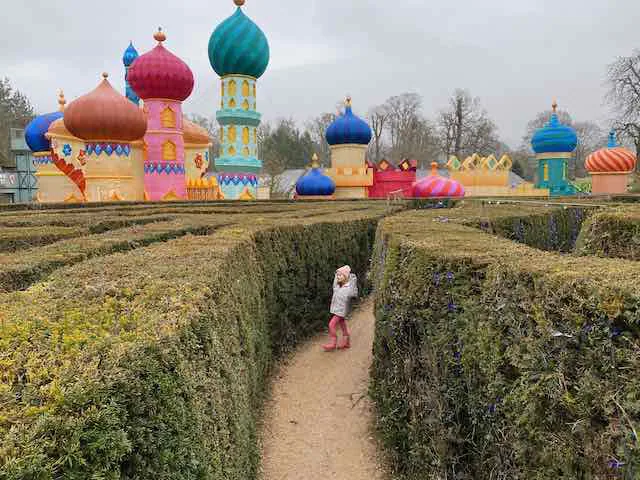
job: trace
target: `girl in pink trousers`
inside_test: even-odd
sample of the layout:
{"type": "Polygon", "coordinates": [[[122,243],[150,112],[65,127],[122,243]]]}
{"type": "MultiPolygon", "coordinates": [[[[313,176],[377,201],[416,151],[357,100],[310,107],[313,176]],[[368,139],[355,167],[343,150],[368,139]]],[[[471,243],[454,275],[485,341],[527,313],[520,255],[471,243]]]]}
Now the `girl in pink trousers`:
{"type": "Polygon", "coordinates": [[[330,310],[332,317],[329,324],[329,343],[323,346],[324,351],[334,351],[337,349],[345,349],[350,348],[350,334],[345,321],[349,306],[350,300],[358,296],[358,288],[356,275],[352,274],[350,266],[344,266],[337,270],[335,276],[333,284],[333,295],[330,310]],[[342,334],[342,338],[339,345],[337,341],[337,328],[340,327],[342,334]]]}

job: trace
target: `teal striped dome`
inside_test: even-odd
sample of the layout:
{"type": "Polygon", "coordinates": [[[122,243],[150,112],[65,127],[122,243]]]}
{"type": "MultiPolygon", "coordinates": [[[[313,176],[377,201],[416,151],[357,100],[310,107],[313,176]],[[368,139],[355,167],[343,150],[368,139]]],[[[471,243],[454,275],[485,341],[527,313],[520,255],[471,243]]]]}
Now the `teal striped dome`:
{"type": "Polygon", "coordinates": [[[269,46],[266,36],[258,26],[249,18],[243,12],[239,6],[234,14],[219,25],[215,30],[210,38],[208,50],[211,65],[218,75],[222,77],[232,74],[239,75],[246,75],[257,79],[265,72],[269,62],[269,46]]]}

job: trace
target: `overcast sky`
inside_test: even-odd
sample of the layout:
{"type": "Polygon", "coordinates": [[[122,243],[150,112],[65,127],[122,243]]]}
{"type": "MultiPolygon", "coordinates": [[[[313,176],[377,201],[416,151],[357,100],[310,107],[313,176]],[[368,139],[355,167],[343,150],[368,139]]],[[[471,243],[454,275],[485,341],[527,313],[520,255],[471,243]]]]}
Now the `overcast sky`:
{"type": "MultiPolygon", "coordinates": [[[[527,123],[537,112],[548,108],[553,97],[578,120],[595,120],[606,126],[610,115],[603,103],[606,67],[618,55],[627,55],[640,46],[640,1],[631,0],[376,0],[247,0],[244,10],[266,33],[271,47],[271,64],[259,83],[258,106],[266,121],[289,116],[301,123],[321,113],[335,110],[336,101],[347,93],[352,94],[355,112],[364,115],[369,107],[383,102],[389,96],[413,91],[423,95],[425,115],[434,117],[456,87],[466,88],[479,98],[499,128],[502,139],[514,147],[519,143],[527,123]]],[[[233,0],[63,0],[32,0],[25,2],[1,0],[5,5],[0,21],[3,40],[0,46],[0,76],[6,76],[31,99],[41,114],[56,108],[56,90],[62,87],[70,100],[96,87],[102,71],[109,71],[113,85],[123,91],[121,55],[131,39],[142,54],[154,46],[153,33],[161,25],[169,38],[164,45],[188,63],[196,76],[195,90],[184,110],[211,116],[219,103],[219,81],[209,64],[207,53],[208,40],[215,26],[234,12],[233,0]]]]}

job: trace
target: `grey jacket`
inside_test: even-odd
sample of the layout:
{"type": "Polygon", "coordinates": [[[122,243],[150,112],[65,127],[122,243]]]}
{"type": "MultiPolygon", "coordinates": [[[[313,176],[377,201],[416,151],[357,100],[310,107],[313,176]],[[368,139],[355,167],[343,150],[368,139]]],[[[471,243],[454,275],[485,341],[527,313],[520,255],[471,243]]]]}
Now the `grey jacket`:
{"type": "Polygon", "coordinates": [[[358,289],[357,278],[355,274],[351,274],[347,283],[343,286],[338,285],[337,276],[334,278],[333,287],[333,296],[330,309],[330,314],[345,318],[349,309],[350,299],[358,297],[358,289]]]}

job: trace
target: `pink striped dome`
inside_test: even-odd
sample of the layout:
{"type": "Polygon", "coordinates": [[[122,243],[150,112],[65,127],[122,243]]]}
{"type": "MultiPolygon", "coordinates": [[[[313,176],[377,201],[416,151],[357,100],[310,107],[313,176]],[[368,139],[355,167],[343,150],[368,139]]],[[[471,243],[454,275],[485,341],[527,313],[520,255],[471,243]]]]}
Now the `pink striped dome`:
{"type": "Polygon", "coordinates": [[[464,187],[461,184],[454,180],[437,175],[437,163],[433,162],[432,165],[432,171],[431,175],[415,183],[412,189],[412,196],[415,198],[452,197],[464,197],[465,193],[464,187]]]}
{"type": "Polygon", "coordinates": [[[591,173],[629,173],[635,169],[637,160],[635,154],[627,149],[617,145],[615,131],[612,130],[609,136],[609,143],[607,148],[600,149],[587,157],[585,164],[586,169],[591,173]]]}

